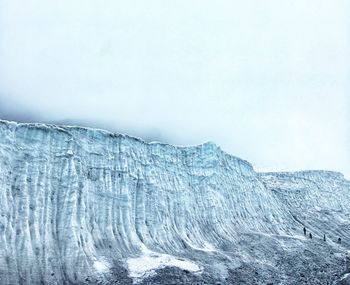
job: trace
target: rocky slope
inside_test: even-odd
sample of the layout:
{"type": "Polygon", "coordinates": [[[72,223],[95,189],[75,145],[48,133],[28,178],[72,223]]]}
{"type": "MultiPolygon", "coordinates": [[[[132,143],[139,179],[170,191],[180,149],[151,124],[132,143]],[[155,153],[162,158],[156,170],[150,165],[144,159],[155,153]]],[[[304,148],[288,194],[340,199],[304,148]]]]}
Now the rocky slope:
{"type": "Polygon", "coordinates": [[[227,154],[211,142],[195,147],[179,147],[156,143],[146,143],[138,139],[94,129],[36,124],[20,124],[0,120],[0,284],[230,284],[332,284],[336,282],[346,282],[350,268],[348,253],[350,246],[350,182],[337,172],[313,171],[290,173],[256,173],[248,162],[227,154]],[[313,240],[303,235],[304,224],[313,234],[313,240]],[[337,243],[338,236],[342,238],[342,244],[337,243]],[[327,240],[322,241],[325,233],[327,240]]]}

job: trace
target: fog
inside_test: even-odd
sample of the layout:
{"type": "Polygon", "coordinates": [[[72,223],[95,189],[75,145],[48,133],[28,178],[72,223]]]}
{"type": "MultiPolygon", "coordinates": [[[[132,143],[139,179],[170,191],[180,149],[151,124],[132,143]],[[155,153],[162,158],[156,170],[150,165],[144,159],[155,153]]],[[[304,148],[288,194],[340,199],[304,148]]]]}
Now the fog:
{"type": "Polygon", "coordinates": [[[345,0],[243,1],[89,1],[0,0],[0,118],[25,122],[43,122],[61,124],[74,124],[102,128],[141,137],[148,141],[159,141],[181,145],[194,145],[210,140],[221,146],[225,151],[250,161],[258,171],[281,170],[326,169],[341,171],[350,177],[350,52],[350,2],[345,0]]]}

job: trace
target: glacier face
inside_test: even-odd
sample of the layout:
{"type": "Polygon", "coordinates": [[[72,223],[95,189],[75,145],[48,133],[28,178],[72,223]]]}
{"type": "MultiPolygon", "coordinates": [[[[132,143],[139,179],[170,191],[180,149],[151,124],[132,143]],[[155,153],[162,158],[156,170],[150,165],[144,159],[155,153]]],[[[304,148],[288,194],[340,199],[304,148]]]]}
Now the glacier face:
{"type": "Polygon", "coordinates": [[[256,173],[249,163],[226,153],[213,143],[192,147],[178,147],[157,143],[146,143],[138,139],[94,129],[36,124],[20,124],[0,120],[0,284],[94,284],[98,282],[105,284],[167,284],[170,280],[176,284],[304,284],[329,284],[345,278],[350,268],[348,255],[350,232],[350,183],[339,173],[323,171],[311,171],[288,173],[256,173]],[[304,226],[315,235],[312,240],[303,235],[302,230],[304,226]],[[342,245],[337,243],[338,237],[342,237],[342,245]],[[328,241],[322,241],[325,233],[328,241]]]}

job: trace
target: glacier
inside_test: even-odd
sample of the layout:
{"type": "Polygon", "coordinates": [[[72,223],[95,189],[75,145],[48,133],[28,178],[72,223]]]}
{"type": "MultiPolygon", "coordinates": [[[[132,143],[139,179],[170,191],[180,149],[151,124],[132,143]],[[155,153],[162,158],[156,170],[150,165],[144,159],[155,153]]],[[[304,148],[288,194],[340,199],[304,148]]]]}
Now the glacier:
{"type": "Polygon", "coordinates": [[[249,162],[226,153],[211,141],[198,146],[182,147],[159,143],[147,143],[140,139],[97,129],[81,127],[18,123],[0,120],[0,284],[350,284],[350,182],[340,173],[329,171],[274,172],[257,173],[249,162]],[[312,239],[303,235],[303,226],[314,235],[312,239]]]}

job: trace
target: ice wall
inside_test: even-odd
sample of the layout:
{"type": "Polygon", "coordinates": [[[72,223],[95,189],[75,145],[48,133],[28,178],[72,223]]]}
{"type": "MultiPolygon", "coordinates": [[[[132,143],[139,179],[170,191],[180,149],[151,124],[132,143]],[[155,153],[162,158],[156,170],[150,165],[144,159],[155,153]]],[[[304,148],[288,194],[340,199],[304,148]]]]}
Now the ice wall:
{"type": "Polygon", "coordinates": [[[338,219],[345,219],[349,212],[349,204],[337,196],[338,187],[349,197],[349,184],[341,177],[328,177],[326,173],[270,174],[257,174],[249,163],[226,153],[212,142],[193,147],[178,147],[157,143],[146,143],[139,139],[94,129],[36,124],[22,124],[0,121],[0,280],[2,284],[41,283],[53,284],[90,282],[94,278],[107,281],[116,263],[127,264],[127,259],[136,258],[147,251],[174,256],[191,256],[191,252],[223,249],[228,243],[237,248],[241,232],[253,232],[271,235],[293,235],[308,217],[299,215],[298,211],[305,211],[311,207],[315,211],[340,209],[344,213],[338,219]],[[314,204],[315,198],[320,199],[318,205],[314,204]]]}

